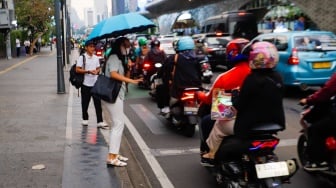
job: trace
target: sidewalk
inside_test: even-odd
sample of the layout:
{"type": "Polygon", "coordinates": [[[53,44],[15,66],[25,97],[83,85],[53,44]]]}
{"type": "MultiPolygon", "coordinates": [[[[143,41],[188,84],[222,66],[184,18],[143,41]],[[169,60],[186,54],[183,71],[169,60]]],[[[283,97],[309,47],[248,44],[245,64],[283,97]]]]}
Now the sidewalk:
{"type": "MultiPolygon", "coordinates": [[[[68,80],[68,74],[69,65],[65,68],[64,75],[66,94],[57,94],[57,63],[55,50],[51,52],[49,48],[42,48],[40,53],[36,55],[10,59],[0,59],[0,180],[0,188],[25,187],[79,188],[106,187],[136,187],[128,176],[126,168],[107,168],[106,163],[108,130],[101,130],[96,128],[94,106],[90,105],[89,110],[90,118],[88,127],[84,127],[80,124],[81,120],[81,114],[80,99],[77,95],[77,90],[70,86],[68,80]],[[31,168],[43,166],[36,170],[31,168]]],[[[104,116],[110,124],[108,113],[104,109],[104,116]]],[[[72,52],[71,63],[75,60],[76,54],[72,52]]],[[[122,150],[128,149],[123,146],[122,150]]]]}

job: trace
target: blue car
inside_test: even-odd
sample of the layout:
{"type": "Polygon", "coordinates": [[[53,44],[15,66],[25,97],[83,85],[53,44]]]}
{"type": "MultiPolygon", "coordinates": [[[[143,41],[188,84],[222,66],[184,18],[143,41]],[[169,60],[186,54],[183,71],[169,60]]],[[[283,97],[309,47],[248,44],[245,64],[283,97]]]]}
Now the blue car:
{"type": "Polygon", "coordinates": [[[331,76],[336,70],[336,37],[333,32],[323,31],[290,31],[288,32],[270,33],[262,34],[253,39],[252,42],[259,41],[267,41],[273,43],[277,48],[279,52],[279,62],[276,68],[277,71],[279,71],[283,78],[285,86],[297,86],[304,90],[311,86],[322,86],[331,76]]]}

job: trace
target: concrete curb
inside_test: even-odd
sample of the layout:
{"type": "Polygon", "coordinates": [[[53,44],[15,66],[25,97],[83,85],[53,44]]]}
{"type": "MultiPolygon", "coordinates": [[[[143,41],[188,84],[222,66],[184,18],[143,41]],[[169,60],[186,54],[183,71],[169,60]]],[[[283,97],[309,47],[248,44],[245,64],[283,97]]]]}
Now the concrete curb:
{"type": "MultiPolygon", "coordinates": [[[[126,168],[115,168],[115,171],[120,181],[120,184],[122,188],[152,188],[152,187],[148,178],[145,173],[145,172],[140,163],[133,151],[129,142],[125,135],[124,137],[123,135],[120,149],[120,153],[121,153],[129,158],[128,164],[126,168]]],[[[103,114],[106,122],[111,126],[112,122],[109,110],[107,108],[105,105],[102,106],[103,110],[103,114]]],[[[109,144],[109,136],[110,130],[103,130],[102,133],[107,144],[108,146],[109,144]]]]}

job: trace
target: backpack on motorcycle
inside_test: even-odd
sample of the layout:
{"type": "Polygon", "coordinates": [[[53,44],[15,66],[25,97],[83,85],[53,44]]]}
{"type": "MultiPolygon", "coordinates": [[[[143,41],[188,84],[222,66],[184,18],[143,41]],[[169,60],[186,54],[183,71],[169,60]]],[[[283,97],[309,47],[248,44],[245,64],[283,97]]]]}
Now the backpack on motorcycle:
{"type": "MultiPolygon", "coordinates": [[[[72,85],[75,86],[76,89],[78,89],[82,86],[84,79],[84,74],[77,73],[76,71],[76,67],[77,63],[76,63],[72,65],[69,72],[70,73],[69,80],[72,85]]],[[[82,54],[83,58],[83,67],[85,70],[85,56],[83,55],[82,54]]]]}

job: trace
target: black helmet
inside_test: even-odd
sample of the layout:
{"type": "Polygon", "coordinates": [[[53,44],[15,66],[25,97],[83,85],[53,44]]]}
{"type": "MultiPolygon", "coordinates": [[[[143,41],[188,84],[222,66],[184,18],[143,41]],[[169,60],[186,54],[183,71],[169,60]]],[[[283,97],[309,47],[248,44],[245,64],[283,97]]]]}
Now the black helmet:
{"type": "Polygon", "coordinates": [[[151,41],[151,47],[156,47],[154,46],[160,47],[160,41],[156,39],[155,39],[151,41]]]}

